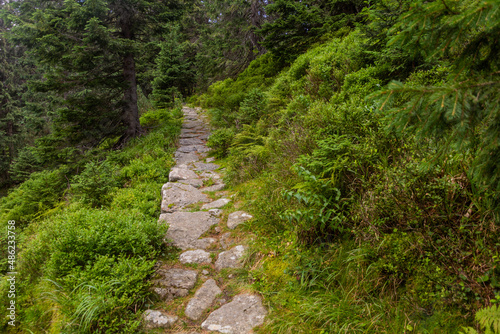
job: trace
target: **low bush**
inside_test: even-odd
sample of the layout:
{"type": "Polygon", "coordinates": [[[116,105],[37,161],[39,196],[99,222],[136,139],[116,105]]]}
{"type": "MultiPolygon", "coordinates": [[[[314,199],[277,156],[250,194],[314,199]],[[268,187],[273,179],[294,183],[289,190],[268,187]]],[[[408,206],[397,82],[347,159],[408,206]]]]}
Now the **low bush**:
{"type": "Polygon", "coordinates": [[[208,147],[213,149],[213,155],[219,158],[223,158],[223,157],[227,156],[229,148],[235,135],[234,130],[230,128],[221,128],[223,129],[218,129],[213,132],[208,139],[207,144],[208,147]]]}

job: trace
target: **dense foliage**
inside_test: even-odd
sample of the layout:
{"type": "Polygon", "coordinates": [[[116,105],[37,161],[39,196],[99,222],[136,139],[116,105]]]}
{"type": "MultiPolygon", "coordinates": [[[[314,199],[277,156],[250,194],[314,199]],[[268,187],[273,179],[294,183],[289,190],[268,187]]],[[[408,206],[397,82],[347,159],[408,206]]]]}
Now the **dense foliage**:
{"type": "MultiPolygon", "coordinates": [[[[500,216],[500,86],[500,3],[495,0],[376,0],[266,1],[88,0],[82,1],[0,0],[0,183],[6,194],[0,199],[1,221],[15,220],[19,238],[19,330],[27,332],[140,333],[139,313],[150,301],[148,281],[156,255],[164,252],[160,240],[165,231],[156,222],[159,212],[159,191],[172,165],[172,149],[179,129],[180,99],[207,108],[214,129],[207,144],[226,167],[227,181],[255,216],[247,232],[256,234],[252,256],[255,266],[244,279],[264,296],[271,312],[261,333],[391,333],[498,332],[500,292],[499,230],[500,216]]],[[[2,246],[1,274],[6,272],[7,248],[2,246]]],[[[2,280],[0,299],[6,303],[8,284],[2,280]]]]}
{"type": "MultiPolygon", "coordinates": [[[[258,289],[267,297],[274,311],[263,332],[297,333],[324,332],[394,333],[407,332],[457,332],[466,324],[471,325],[476,311],[498,302],[500,294],[498,258],[499,195],[497,165],[499,80],[498,73],[498,3],[486,1],[424,2],[401,2],[379,1],[362,11],[364,26],[328,35],[304,27],[305,37],[299,39],[300,30],[284,34],[280,43],[268,44],[277,62],[289,53],[294,60],[288,68],[263,80],[261,69],[268,61],[267,55],[256,60],[238,78],[214,84],[196,101],[209,109],[213,124],[223,128],[213,134],[211,140],[218,156],[227,156],[228,180],[240,190],[241,196],[254,199],[250,209],[257,213],[256,226],[265,237],[258,244],[259,252],[273,254],[261,260],[262,268],[252,276],[258,289]]],[[[288,15],[272,23],[285,27],[300,12],[310,17],[321,8],[285,1],[272,4],[288,15]]],[[[480,324],[492,324],[499,319],[494,306],[476,313],[480,324]]],[[[270,40],[280,34],[271,28],[270,40]]]]}

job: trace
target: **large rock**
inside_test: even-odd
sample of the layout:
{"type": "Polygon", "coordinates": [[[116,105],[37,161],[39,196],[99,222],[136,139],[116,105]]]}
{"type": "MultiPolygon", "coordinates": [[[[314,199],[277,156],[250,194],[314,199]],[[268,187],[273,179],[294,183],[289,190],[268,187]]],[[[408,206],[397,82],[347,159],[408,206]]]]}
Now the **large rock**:
{"type": "MultiPolygon", "coordinates": [[[[178,181],[179,183],[188,184],[196,188],[201,188],[203,185],[203,180],[199,179],[188,179],[184,180],[180,180],[178,181]]],[[[206,191],[204,188],[202,191],[206,191]]]]}
{"type": "Polygon", "coordinates": [[[201,235],[208,231],[212,225],[218,224],[219,220],[217,217],[213,217],[209,212],[203,212],[179,212],[163,214],[160,217],[160,221],[165,221],[169,226],[166,236],[166,239],[171,241],[173,245],[182,249],[197,248],[206,248],[215,241],[213,238],[198,239],[201,235]]]}
{"type": "Polygon", "coordinates": [[[176,316],[169,315],[161,311],[148,309],[144,312],[143,317],[145,324],[146,328],[168,328],[172,326],[179,318],[176,316]]]}
{"type": "Polygon", "coordinates": [[[178,148],[176,152],[185,153],[196,152],[198,146],[196,145],[193,145],[189,146],[182,146],[178,148]]]}
{"type": "Polygon", "coordinates": [[[267,312],[263,305],[260,297],[255,295],[246,294],[236,295],[233,301],[223,306],[210,314],[208,318],[202,323],[201,327],[206,330],[211,331],[217,331],[221,333],[232,334],[241,334],[252,333],[252,328],[262,325],[267,312]]]}
{"type": "Polygon", "coordinates": [[[198,275],[197,271],[191,270],[173,268],[171,269],[161,269],[157,272],[160,276],[160,278],[153,281],[153,284],[165,288],[175,288],[186,289],[188,290],[193,288],[196,283],[198,275]]]}
{"type": "Polygon", "coordinates": [[[203,127],[203,123],[199,121],[188,121],[183,123],[182,127],[186,129],[191,129],[199,127],[203,127]]]}
{"type": "Polygon", "coordinates": [[[198,161],[199,159],[198,155],[195,153],[188,153],[176,152],[175,155],[176,160],[177,164],[182,165],[180,164],[185,164],[198,161]]]}
{"type": "Polygon", "coordinates": [[[207,209],[220,208],[232,201],[223,197],[222,199],[220,199],[210,203],[205,204],[200,208],[203,210],[207,209]]]}
{"type": "Polygon", "coordinates": [[[169,182],[174,182],[180,180],[194,179],[198,179],[198,175],[193,171],[186,168],[188,167],[182,168],[175,167],[173,168],[172,168],[169,174],[169,182]]]}
{"type": "Polygon", "coordinates": [[[162,187],[162,191],[163,199],[161,204],[161,208],[162,212],[172,212],[181,209],[187,205],[194,204],[200,202],[210,202],[209,198],[200,191],[193,186],[179,183],[174,183],[168,182],[162,187]]]}
{"type": "Polygon", "coordinates": [[[200,190],[203,192],[215,192],[223,190],[225,188],[225,184],[224,183],[221,183],[206,187],[200,190]]]}
{"type": "Polygon", "coordinates": [[[209,279],[197,290],[193,298],[189,302],[185,310],[185,315],[192,320],[198,320],[202,316],[204,311],[208,309],[212,304],[215,298],[218,294],[222,293],[221,289],[217,286],[214,279],[209,279]]]}
{"type": "Polygon", "coordinates": [[[246,248],[242,245],[238,245],[231,249],[220,253],[216,262],[215,261],[215,266],[216,270],[220,270],[226,268],[238,268],[242,267],[241,259],[244,253],[246,248]]]}
{"type": "Polygon", "coordinates": [[[195,163],[194,164],[195,168],[193,169],[200,171],[213,171],[219,168],[221,166],[216,164],[210,163],[197,162],[195,163]]]}
{"type": "MultiPolygon", "coordinates": [[[[179,288],[167,287],[169,288],[158,287],[154,287],[153,290],[160,298],[161,300],[168,301],[172,300],[176,298],[186,297],[189,293],[188,289],[179,288]]],[[[159,280],[155,283],[159,284],[161,284],[157,282],[161,281],[159,280]]]]}
{"type": "Polygon", "coordinates": [[[184,138],[186,139],[181,139],[180,138],[179,143],[181,146],[196,145],[203,145],[204,143],[200,139],[196,138],[184,138]]]}
{"type": "Polygon", "coordinates": [[[211,263],[212,261],[210,254],[210,253],[200,249],[197,250],[187,251],[181,254],[179,258],[180,262],[185,264],[198,263],[211,263]]]}
{"type": "Polygon", "coordinates": [[[237,211],[230,214],[229,213],[227,224],[228,228],[233,229],[237,226],[253,218],[253,216],[245,212],[241,211],[237,211]]]}

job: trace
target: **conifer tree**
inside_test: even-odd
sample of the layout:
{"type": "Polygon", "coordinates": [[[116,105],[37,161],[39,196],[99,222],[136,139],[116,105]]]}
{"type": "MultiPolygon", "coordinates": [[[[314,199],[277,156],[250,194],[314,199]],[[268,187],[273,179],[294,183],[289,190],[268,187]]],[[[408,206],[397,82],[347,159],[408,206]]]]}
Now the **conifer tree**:
{"type": "Polygon", "coordinates": [[[165,24],[179,16],[181,6],[176,2],[149,0],[102,0],[66,1],[25,0],[19,3],[20,20],[15,31],[18,40],[28,47],[36,58],[45,78],[32,84],[37,90],[61,96],[64,100],[56,112],[52,137],[61,146],[77,146],[81,151],[96,145],[106,138],[120,136],[118,144],[122,144],[131,138],[140,135],[142,131],[139,121],[137,102],[137,82],[136,57],[142,45],[165,29],[165,24]]]}
{"type": "Polygon", "coordinates": [[[412,1],[410,12],[400,17],[398,24],[393,27],[391,33],[393,37],[389,42],[389,47],[400,47],[422,55],[428,63],[445,65],[449,74],[440,85],[413,87],[407,87],[399,82],[394,82],[382,93],[389,97],[384,105],[389,105],[394,98],[406,94],[411,96],[409,102],[401,106],[396,104],[390,115],[394,125],[401,128],[412,129],[424,137],[431,135],[435,138],[442,138],[447,144],[444,149],[460,150],[465,153],[473,154],[474,163],[470,174],[475,182],[475,189],[481,189],[483,198],[489,199],[491,207],[500,212],[500,143],[499,139],[500,127],[500,56],[500,3],[495,0],[474,0],[427,2],[428,1],[412,1]]]}

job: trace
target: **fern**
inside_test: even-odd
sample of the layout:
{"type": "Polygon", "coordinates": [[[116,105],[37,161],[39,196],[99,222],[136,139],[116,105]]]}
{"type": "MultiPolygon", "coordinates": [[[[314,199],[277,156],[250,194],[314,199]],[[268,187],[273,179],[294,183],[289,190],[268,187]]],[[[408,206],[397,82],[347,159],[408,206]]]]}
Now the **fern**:
{"type": "MultiPolygon", "coordinates": [[[[481,309],[476,313],[475,318],[481,327],[485,334],[500,334],[500,307],[497,305],[493,305],[493,306],[481,309]]],[[[466,327],[468,328],[463,328],[464,332],[459,332],[462,334],[479,334],[476,330],[471,327],[466,327]]]]}

